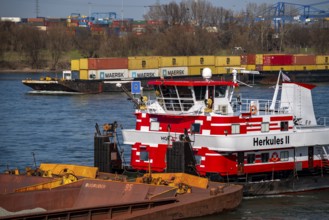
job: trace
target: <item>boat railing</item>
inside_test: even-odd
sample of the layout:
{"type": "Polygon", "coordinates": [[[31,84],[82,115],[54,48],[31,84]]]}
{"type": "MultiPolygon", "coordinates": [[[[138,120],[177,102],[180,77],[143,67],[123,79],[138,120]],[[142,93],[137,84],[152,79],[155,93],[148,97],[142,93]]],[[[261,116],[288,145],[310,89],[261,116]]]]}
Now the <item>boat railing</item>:
{"type": "Polygon", "coordinates": [[[317,125],[328,127],[329,125],[329,117],[319,117],[317,120],[317,125]]]}
{"type": "Polygon", "coordinates": [[[256,111],[258,115],[259,114],[283,114],[288,113],[288,108],[284,107],[281,107],[282,102],[280,101],[276,101],[271,110],[272,100],[260,99],[254,100],[256,99],[244,99],[238,100],[240,99],[234,99],[232,102],[232,106],[236,113],[251,113],[252,111],[256,111]]]}

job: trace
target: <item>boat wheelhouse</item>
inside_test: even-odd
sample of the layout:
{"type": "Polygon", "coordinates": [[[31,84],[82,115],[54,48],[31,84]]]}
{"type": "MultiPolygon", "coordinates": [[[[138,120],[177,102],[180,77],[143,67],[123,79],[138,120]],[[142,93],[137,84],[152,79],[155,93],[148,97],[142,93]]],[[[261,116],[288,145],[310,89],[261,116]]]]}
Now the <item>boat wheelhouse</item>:
{"type": "MultiPolygon", "coordinates": [[[[281,86],[281,99],[277,100],[279,88],[279,80],[283,73],[279,73],[278,82],[272,100],[252,99],[242,99],[239,94],[234,96],[234,90],[238,86],[237,71],[233,69],[233,81],[219,81],[211,80],[210,69],[205,69],[205,81],[195,81],[160,80],[148,82],[155,88],[156,99],[148,101],[146,97],[135,112],[136,118],[136,129],[123,129],[124,144],[132,145],[131,158],[132,167],[139,170],[146,170],[150,168],[154,171],[162,172],[167,170],[167,152],[175,141],[181,140],[184,136],[188,135],[195,156],[197,173],[202,176],[208,176],[219,181],[238,181],[248,183],[258,181],[270,181],[288,179],[294,180],[299,176],[326,176],[329,170],[328,156],[329,150],[329,129],[323,117],[321,125],[316,119],[313,108],[311,90],[316,86],[308,84],[289,82],[283,82],[281,86]]],[[[329,187],[329,179],[320,186],[312,184],[308,187],[300,186],[287,189],[276,189],[266,193],[274,193],[329,187]]]]}

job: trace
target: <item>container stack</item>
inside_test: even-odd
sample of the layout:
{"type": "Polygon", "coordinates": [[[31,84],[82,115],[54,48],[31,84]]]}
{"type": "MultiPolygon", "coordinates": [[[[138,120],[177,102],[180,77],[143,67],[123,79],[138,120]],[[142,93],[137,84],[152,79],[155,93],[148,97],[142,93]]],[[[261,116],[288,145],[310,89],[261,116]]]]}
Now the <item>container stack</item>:
{"type": "Polygon", "coordinates": [[[160,57],[159,66],[160,76],[163,77],[183,76],[187,76],[188,74],[188,57],[184,56],[169,56],[165,57],[160,57]]]}
{"type": "Polygon", "coordinates": [[[318,71],[323,71],[328,70],[329,62],[329,55],[281,54],[247,54],[238,56],[165,56],[161,57],[155,56],[142,56],[122,58],[87,58],[71,61],[71,71],[79,71],[79,78],[84,80],[133,79],[141,79],[145,78],[149,79],[161,77],[194,76],[201,76],[203,68],[211,68],[213,75],[230,74],[233,68],[244,68],[248,70],[255,70],[260,71],[264,74],[271,72],[277,72],[281,70],[289,72],[318,71]]]}
{"type": "Polygon", "coordinates": [[[201,76],[202,74],[202,70],[207,67],[208,69],[209,67],[212,71],[212,73],[216,73],[215,64],[215,56],[189,56],[188,59],[188,75],[195,76],[201,76]]]}

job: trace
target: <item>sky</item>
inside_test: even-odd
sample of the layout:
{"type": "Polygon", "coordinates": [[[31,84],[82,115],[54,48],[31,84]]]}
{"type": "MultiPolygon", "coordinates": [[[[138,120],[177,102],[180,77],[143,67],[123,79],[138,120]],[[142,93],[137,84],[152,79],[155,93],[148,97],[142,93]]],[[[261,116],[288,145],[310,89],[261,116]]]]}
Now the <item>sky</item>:
{"type": "MultiPolygon", "coordinates": [[[[173,1],[179,3],[181,0],[37,0],[0,0],[0,17],[18,17],[25,18],[36,17],[37,8],[39,17],[58,18],[66,18],[73,13],[78,13],[87,16],[94,12],[114,12],[117,14],[117,18],[132,18],[135,20],[139,20],[143,19],[143,15],[148,11],[148,6],[152,5],[158,2],[161,4],[167,4],[173,1]],[[38,6],[36,8],[37,3],[38,1],[38,6]]],[[[214,6],[222,7],[228,9],[238,12],[246,8],[247,3],[253,3],[262,4],[260,3],[274,4],[285,0],[207,0],[214,6]]],[[[304,5],[309,4],[324,2],[324,0],[286,0],[285,2],[295,3],[304,5]]],[[[328,4],[316,6],[318,8],[323,8],[329,11],[329,0],[328,4]]]]}

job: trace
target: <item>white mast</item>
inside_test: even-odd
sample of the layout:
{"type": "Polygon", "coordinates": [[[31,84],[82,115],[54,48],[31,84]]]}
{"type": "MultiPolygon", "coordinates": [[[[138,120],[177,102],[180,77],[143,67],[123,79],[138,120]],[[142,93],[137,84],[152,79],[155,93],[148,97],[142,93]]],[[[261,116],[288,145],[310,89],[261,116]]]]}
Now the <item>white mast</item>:
{"type": "Polygon", "coordinates": [[[279,85],[280,77],[282,73],[281,69],[278,76],[278,77],[276,86],[275,91],[273,95],[272,102],[270,108],[270,110],[274,111],[275,110],[275,106],[277,99],[279,89],[279,85]]]}

